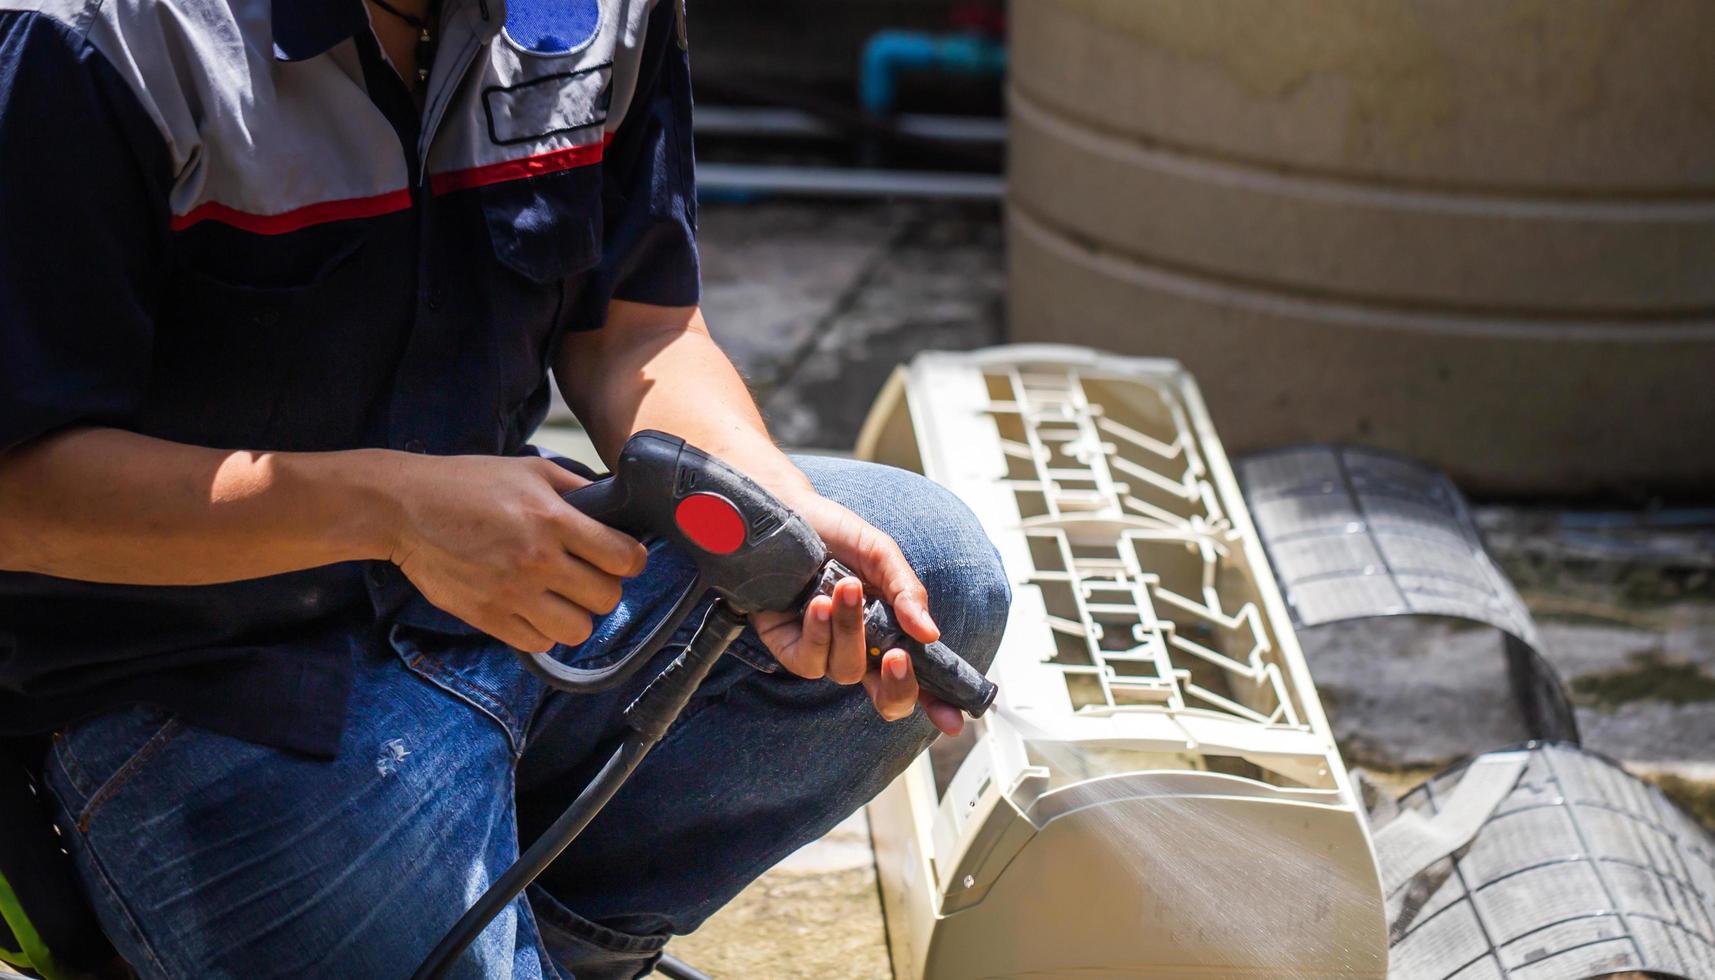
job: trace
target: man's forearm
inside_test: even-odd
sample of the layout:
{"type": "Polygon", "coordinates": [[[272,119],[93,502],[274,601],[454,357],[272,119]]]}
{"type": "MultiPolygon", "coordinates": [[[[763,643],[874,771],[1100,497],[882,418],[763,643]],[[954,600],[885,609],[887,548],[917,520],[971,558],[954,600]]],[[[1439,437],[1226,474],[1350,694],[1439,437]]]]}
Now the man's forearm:
{"type": "Polygon", "coordinates": [[[734,464],[778,493],[810,492],[808,481],[775,446],[743,380],[706,331],[700,312],[615,302],[604,330],[567,336],[556,369],[565,396],[590,433],[598,451],[610,463],[629,434],[646,427],[668,431],[734,464]]]}
{"type": "Polygon", "coordinates": [[[241,580],[349,560],[387,557],[394,508],[389,490],[402,455],[376,449],[334,453],[270,454],[191,447],[109,428],[65,430],[0,455],[0,569],[35,572],[79,580],[135,584],[186,585],[241,580]]]}

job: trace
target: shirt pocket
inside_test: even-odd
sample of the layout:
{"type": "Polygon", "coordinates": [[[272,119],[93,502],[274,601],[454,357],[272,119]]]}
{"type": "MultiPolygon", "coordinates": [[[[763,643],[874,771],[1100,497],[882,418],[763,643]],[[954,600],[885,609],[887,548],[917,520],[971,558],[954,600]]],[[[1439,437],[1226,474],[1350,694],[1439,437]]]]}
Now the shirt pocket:
{"type": "Polygon", "coordinates": [[[315,366],[303,364],[306,308],[335,280],[351,274],[353,262],[368,243],[368,230],[359,222],[267,237],[230,233],[180,243],[178,261],[169,281],[157,325],[151,392],[138,421],[150,435],[219,448],[275,449],[275,424],[282,395],[291,386],[307,383],[299,374],[315,366]],[[220,405],[219,413],[205,410],[209,405],[220,405]]]}
{"type": "Polygon", "coordinates": [[[321,284],[351,262],[367,245],[372,225],[370,220],[341,220],[312,225],[280,234],[260,234],[209,219],[177,233],[173,246],[178,268],[201,282],[260,295],[270,293],[285,295],[321,284]]]}
{"type": "Polygon", "coordinates": [[[490,85],[482,90],[482,108],[489,141],[505,159],[486,168],[494,177],[482,187],[484,213],[494,251],[500,262],[536,283],[549,283],[586,271],[598,263],[602,254],[602,195],[601,162],[605,148],[604,125],[608,116],[612,74],[611,64],[567,70],[560,59],[526,57],[520,63],[532,76],[507,84],[490,85]]]}
{"type": "Polygon", "coordinates": [[[481,189],[484,218],[494,253],[500,263],[534,283],[548,285],[596,267],[602,256],[601,174],[599,166],[584,165],[569,169],[490,184],[481,189]]]}

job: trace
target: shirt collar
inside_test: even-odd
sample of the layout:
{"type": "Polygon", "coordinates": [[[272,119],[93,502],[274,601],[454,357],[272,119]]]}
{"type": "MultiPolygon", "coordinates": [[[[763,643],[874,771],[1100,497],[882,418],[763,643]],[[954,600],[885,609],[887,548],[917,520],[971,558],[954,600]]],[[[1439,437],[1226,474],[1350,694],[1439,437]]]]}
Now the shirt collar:
{"type": "Polygon", "coordinates": [[[271,10],[274,56],[281,61],[301,61],[318,56],[367,27],[366,16],[360,0],[274,0],[271,10]]]}
{"type": "MultiPolygon", "coordinates": [[[[274,0],[271,15],[275,58],[284,61],[300,61],[318,56],[367,28],[367,18],[361,0],[274,0]]],[[[477,0],[474,4],[479,33],[486,38],[497,32],[505,17],[504,0],[477,0]]],[[[456,8],[467,5],[454,0],[448,0],[442,13],[443,29],[452,22],[456,8]]]]}

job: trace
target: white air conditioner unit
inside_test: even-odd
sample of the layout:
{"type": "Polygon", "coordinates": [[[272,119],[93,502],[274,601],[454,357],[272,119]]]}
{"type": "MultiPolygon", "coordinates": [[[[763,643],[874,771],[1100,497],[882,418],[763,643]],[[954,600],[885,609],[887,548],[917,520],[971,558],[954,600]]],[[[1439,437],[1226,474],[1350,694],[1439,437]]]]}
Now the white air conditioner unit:
{"type": "Polygon", "coordinates": [[[954,491],[976,512],[1001,552],[1016,594],[1011,617],[992,675],[1002,687],[997,709],[956,739],[943,739],[870,805],[893,966],[899,980],[1009,977],[1382,978],[1388,961],[1384,906],[1363,808],[1344,769],[1256,533],[1194,383],[1176,362],[1115,357],[1068,346],[1017,346],[965,354],[925,353],[897,372],[872,411],[857,450],[861,457],[917,470],[954,491]]]}

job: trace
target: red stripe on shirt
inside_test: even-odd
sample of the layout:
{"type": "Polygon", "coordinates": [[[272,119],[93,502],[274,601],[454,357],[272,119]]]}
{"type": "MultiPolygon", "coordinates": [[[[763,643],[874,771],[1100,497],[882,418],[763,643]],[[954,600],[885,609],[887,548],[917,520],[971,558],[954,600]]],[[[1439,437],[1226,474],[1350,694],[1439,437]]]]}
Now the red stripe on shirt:
{"type": "Polygon", "coordinates": [[[270,235],[287,233],[323,223],[378,216],[408,209],[412,205],[409,189],[402,189],[374,196],[319,202],[276,214],[259,214],[241,211],[217,202],[207,202],[182,215],[174,215],[169,223],[172,230],[179,231],[206,220],[212,220],[252,233],[270,235]]]}
{"type": "Polygon", "coordinates": [[[476,167],[431,175],[431,191],[438,195],[498,183],[546,175],[562,171],[595,164],[602,161],[606,147],[611,141],[611,134],[605,134],[601,142],[573,146],[550,152],[476,167]]]}
{"type": "MultiPolygon", "coordinates": [[[[169,223],[173,231],[180,231],[206,220],[212,220],[249,232],[268,235],[287,233],[322,223],[379,216],[407,209],[411,206],[411,194],[406,188],[367,197],[320,202],[276,214],[260,214],[242,211],[218,202],[207,202],[182,215],[174,215],[169,223]]],[[[431,188],[434,193],[441,194],[503,182],[545,175],[600,163],[612,136],[605,133],[601,142],[568,147],[546,153],[470,168],[431,175],[431,188]]]]}

